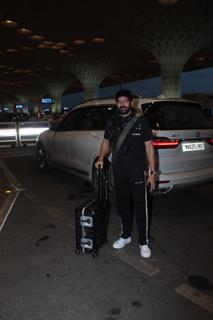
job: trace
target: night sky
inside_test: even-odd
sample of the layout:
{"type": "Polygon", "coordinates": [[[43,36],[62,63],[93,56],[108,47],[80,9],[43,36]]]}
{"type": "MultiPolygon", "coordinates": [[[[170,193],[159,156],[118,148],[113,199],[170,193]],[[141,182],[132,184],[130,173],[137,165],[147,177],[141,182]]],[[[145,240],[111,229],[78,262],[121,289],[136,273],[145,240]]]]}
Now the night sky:
{"type": "MultiPolygon", "coordinates": [[[[191,93],[204,93],[213,94],[213,68],[207,68],[209,69],[204,69],[182,73],[181,80],[182,94],[191,93]]],[[[122,88],[127,88],[131,90],[133,94],[137,94],[146,97],[155,97],[161,93],[161,81],[159,77],[155,78],[122,84],[122,88]]],[[[84,96],[83,91],[82,93],[78,93],[70,95],[64,96],[62,100],[63,106],[72,107],[79,103],[83,100],[84,96]]],[[[113,86],[107,87],[99,89],[99,97],[114,96],[115,92],[120,88],[120,85],[113,86]]]]}

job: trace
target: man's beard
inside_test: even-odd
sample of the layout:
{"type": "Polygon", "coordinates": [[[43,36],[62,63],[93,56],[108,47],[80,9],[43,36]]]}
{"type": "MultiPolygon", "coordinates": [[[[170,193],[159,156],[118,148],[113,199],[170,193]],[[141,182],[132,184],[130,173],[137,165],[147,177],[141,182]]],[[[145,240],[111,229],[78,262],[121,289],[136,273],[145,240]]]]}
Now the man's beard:
{"type": "Polygon", "coordinates": [[[131,107],[130,107],[123,106],[119,107],[119,113],[122,115],[128,114],[130,112],[131,108],[131,107]]]}

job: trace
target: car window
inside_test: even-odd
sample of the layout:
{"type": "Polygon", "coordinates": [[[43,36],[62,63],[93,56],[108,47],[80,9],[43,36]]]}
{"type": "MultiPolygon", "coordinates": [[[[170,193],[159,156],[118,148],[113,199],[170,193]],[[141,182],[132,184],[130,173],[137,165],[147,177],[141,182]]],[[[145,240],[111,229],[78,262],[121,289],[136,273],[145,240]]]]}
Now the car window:
{"type": "Polygon", "coordinates": [[[57,129],[57,131],[79,131],[100,130],[104,130],[105,128],[105,123],[108,118],[115,112],[116,106],[112,105],[106,105],[102,106],[93,106],[80,108],[73,111],[68,114],[62,121],[59,125],[57,129]]]}
{"type": "Polygon", "coordinates": [[[208,118],[204,115],[199,104],[183,102],[170,102],[166,101],[162,102],[149,103],[142,106],[143,113],[146,114],[151,123],[152,128],[156,130],[179,130],[183,129],[187,130],[192,129],[205,129],[212,128],[212,125],[208,118]]]}
{"type": "Polygon", "coordinates": [[[79,108],[81,109],[77,109],[71,112],[62,120],[57,129],[57,131],[70,131],[75,130],[79,127],[79,123],[81,122],[83,118],[84,110],[83,108],[79,108]]]}
{"type": "Polygon", "coordinates": [[[101,107],[103,106],[99,107],[91,107],[86,109],[85,112],[84,116],[84,120],[82,124],[82,130],[104,130],[105,126],[105,122],[106,120],[110,115],[110,107],[108,110],[107,106],[101,107]]]}

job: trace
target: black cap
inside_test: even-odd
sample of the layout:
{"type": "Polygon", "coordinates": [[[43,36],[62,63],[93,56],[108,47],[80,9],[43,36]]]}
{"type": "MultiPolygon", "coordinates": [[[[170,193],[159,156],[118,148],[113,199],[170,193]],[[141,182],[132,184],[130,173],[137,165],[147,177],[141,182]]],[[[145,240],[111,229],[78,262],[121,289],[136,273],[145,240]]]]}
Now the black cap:
{"type": "Polygon", "coordinates": [[[115,97],[116,102],[121,96],[127,97],[129,100],[131,102],[133,98],[132,95],[132,94],[129,90],[125,89],[120,89],[122,90],[117,91],[115,97]]]}

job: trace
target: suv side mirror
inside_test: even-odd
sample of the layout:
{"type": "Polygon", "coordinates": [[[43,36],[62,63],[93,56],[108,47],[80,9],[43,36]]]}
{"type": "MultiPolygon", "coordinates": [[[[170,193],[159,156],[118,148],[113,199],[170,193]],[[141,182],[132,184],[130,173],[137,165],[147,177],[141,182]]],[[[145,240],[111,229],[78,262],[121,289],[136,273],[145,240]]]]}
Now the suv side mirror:
{"type": "Polygon", "coordinates": [[[53,120],[55,121],[51,121],[50,125],[49,130],[56,131],[60,121],[58,120],[53,120]]]}

